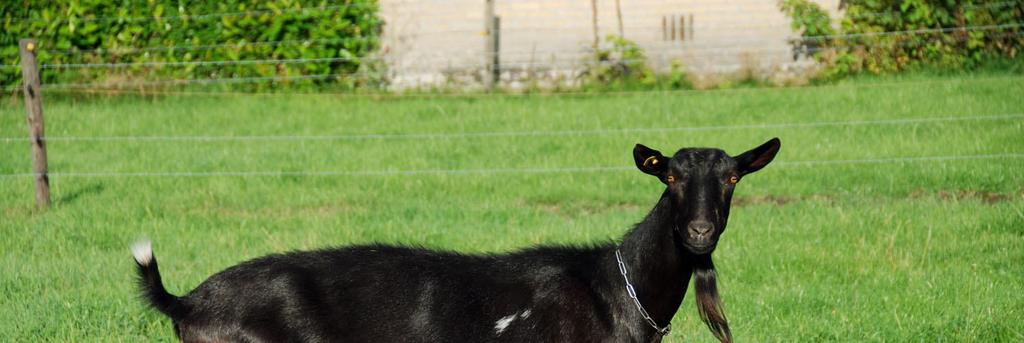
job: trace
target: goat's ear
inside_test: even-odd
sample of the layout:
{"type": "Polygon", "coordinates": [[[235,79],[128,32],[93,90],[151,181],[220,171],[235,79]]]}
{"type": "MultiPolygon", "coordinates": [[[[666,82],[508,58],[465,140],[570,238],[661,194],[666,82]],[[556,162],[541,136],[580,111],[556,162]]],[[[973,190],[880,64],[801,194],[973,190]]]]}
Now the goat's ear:
{"type": "Polygon", "coordinates": [[[777,137],[772,139],[761,145],[736,157],[737,167],[738,172],[743,175],[755,172],[766,166],[774,159],[780,148],[781,142],[777,137]]]}
{"type": "Polygon", "coordinates": [[[636,166],[645,173],[656,176],[660,178],[664,178],[668,163],[668,159],[663,156],[659,151],[649,148],[641,144],[636,144],[633,150],[633,154],[636,166]]]}

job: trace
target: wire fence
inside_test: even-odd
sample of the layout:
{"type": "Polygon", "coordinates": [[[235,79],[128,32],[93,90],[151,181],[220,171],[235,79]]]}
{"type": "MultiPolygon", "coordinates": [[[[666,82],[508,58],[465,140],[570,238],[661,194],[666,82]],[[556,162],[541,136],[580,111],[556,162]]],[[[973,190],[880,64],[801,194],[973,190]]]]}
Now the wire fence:
{"type": "MultiPolygon", "coordinates": [[[[585,167],[505,168],[456,169],[368,170],[312,171],[191,171],[169,172],[51,172],[47,176],[59,178],[184,178],[207,177],[361,177],[384,176],[417,175],[526,174],[593,173],[634,171],[636,167],[606,166],[585,167]]],[[[771,165],[780,167],[805,167],[839,165],[882,164],[895,164],[997,159],[1024,159],[1024,153],[998,153],[994,154],[924,156],[911,156],[880,158],[854,159],[778,161],[771,165]]],[[[0,178],[22,178],[35,177],[41,175],[33,173],[13,173],[11,174],[0,174],[0,178]]]]}
{"type": "Polygon", "coordinates": [[[54,54],[85,54],[108,55],[125,55],[139,53],[176,51],[200,51],[216,49],[240,49],[250,47],[265,47],[292,46],[296,45],[307,46],[319,44],[341,43],[351,41],[370,41],[378,39],[374,37],[348,37],[344,38],[331,38],[293,39],[270,41],[257,41],[251,42],[243,41],[235,43],[205,44],[184,44],[165,46],[132,47],[113,49],[101,49],[103,48],[80,50],[75,49],[69,50],[44,50],[45,53],[54,54]]]}
{"type": "MultiPolygon", "coordinates": [[[[43,50],[47,53],[56,54],[127,54],[143,52],[174,51],[199,51],[213,49],[239,49],[244,47],[290,45],[309,45],[352,41],[354,38],[306,39],[212,44],[200,45],[190,44],[113,49],[71,50],[43,50]]],[[[232,61],[206,61],[86,63],[48,64],[39,65],[44,69],[73,68],[113,68],[136,67],[212,65],[246,64],[271,64],[313,62],[353,61],[356,57],[265,59],[260,62],[232,61]]],[[[903,35],[919,35],[941,33],[1004,30],[1024,27],[1022,23],[986,25],[895,31],[810,36],[787,38],[783,41],[793,43],[816,42],[826,40],[848,40],[854,38],[903,35]]],[[[757,50],[742,45],[763,42],[764,38],[730,39],[712,44],[702,43],[688,43],[685,49],[702,50],[757,50]]],[[[548,55],[555,54],[592,54],[592,52],[573,47],[569,49],[544,50],[529,52],[518,52],[522,54],[548,55]]],[[[0,69],[18,69],[19,64],[0,65],[0,69]]],[[[857,42],[837,43],[837,46],[861,46],[857,42]]],[[[474,56],[488,57],[488,52],[472,52],[474,56]]],[[[360,37],[356,40],[380,40],[375,37],[360,37]]],[[[432,53],[436,55],[449,55],[453,52],[443,51],[432,53]]],[[[732,29],[748,30],[768,27],[738,28],[732,29]]],[[[501,56],[516,56],[502,51],[501,56]]],[[[916,42],[901,42],[901,44],[913,44],[916,42]]],[[[1019,35],[1023,32],[1015,32],[1010,35],[1019,35]]],[[[653,54],[665,51],[654,50],[653,54]]],[[[436,32],[436,33],[449,33],[453,31],[436,32]]],[[[962,37],[950,37],[955,40],[962,37]]]]}
{"type": "MultiPolygon", "coordinates": [[[[110,69],[160,67],[178,67],[269,64],[273,65],[330,62],[379,61],[382,57],[363,57],[297,58],[281,59],[186,61],[122,62],[45,64],[38,66],[43,69],[93,69],[97,68],[110,69]]],[[[744,47],[742,43],[758,42],[759,40],[722,42],[730,45],[719,43],[712,45],[691,44],[686,47],[689,51],[718,51],[733,52],[739,50],[746,52],[787,52],[793,49],[789,47],[744,47]]],[[[944,33],[959,31],[996,30],[1024,27],[1021,23],[1010,25],[996,25],[927,30],[880,32],[873,35],[944,33]]],[[[498,53],[504,57],[521,57],[531,55],[539,56],[554,55],[562,57],[580,58],[593,55],[592,51],[573,49],[552,50],[507,53],[498,53]]],[[[813,52],[840,47],[895,47],[927,44],[929,42],[909,41],[902,42],[867,44],[837,44],[831,47],[821,48],[813,48],[807,51],[813,52]]],[[[820,40],[824,38],[835,39],[863,37],[870,34],[844,35],[816,36],[790,39],[789,43],[797,43],[820,40]]],[[[188,50],[233,46],[243,46],[256,43],[240,43],[239,45],[225,44],[196,46],[188,50]]],[[[514,65],[550,65],[550,62],[536,61],[534,62],[515,62],[514,65]]],[[[655,55],[673,51],[663,48],[648,51],[655,55]]],[[[623,62],[643,61],[645,58],[624,58],[616,60],[623,62]]],[[[277,43],[292,43],[300,41],[279,41],[275,42],[258,42],[270,45],[277,43]]],[[[449,52],[436,52],[432,56],[452,56],[449,52]]],[[[17,69],[20,65],[0,65],[0,68],[17,69]]],[[[1007,33],[1012,37],[1021,37],[1024,32],[1007,33]]],[[[962,36],[951,37],[953,42],[967,39],[962,36]]],[[[159,49],[172,49],[185,47],[162,47],[159,49]]],[[[487,53],[474,53],[473,55],[487,56],[487,53]]]]}
{"type": "MultiPolygon", "coordinates": [[[[608,65],[613,68],[624,63],[640,63],[660,59],[662,66],[687,54],[699,54],[704,60],[717,61],[722,57],[741,55],[741,60],[732,64],[702,65],[703,70],[725,72],[752,67],[743,58],[757,60],[765,57],[791,54],[796,61],[799,56],[809,56],[822,50],[846,47],[870,48],[877,47],[890,48],[932,44],[928,39],[905,40],[888,43],[862,43],[859,39],[884,36],[931,36],[954,33],[940,38],[947,41],[966,41],[970,36],[962,33],[981,31],[1005,31],[1007,37],[1023,37],[1022,23],[1008,24],[812,36],[783,39],[784,44],[777,46],[749,46],[764,39],[733,39],[708,43],[688,43],[684,46],[666,45],[646,49],[646,56],[617,58],[609,61],[595,61],[593,49],[567,46],[558,49],[493,52],[504,61],[502,67],[508,82],[538,77],[569,78],[577,82],[588,69],[595,66],[608,65]],[[832,42],[826,47],[802,46],[827,40],[832,42]]],[[[464,79],[482,71],[483,61],[494,58],[487,52],[466,52],[461,54],[444,51],[421,53],[420,59],[436,58],[449,60],[440,68],[436,65],[413,67],[401,66],[402,62],[386,56],[354,56],[307,58],[273,58],[238,60],[146,61],[42,64],[40,68],[53,71],[81,69],[136,70],[232,66],[274,66],[346,63],[357,65],[376,64],[397,66],[397,71],[374,67],[351,70],[335,70],[328,73],[304,74],[300,71],[273,75],[239,75],[235,73],[219,73],[213,68],[206,78],[159,78],[117,77],[115,81],[81,82],[55,82],[42,85],[45,90],[77,90],[130,89],[239,84],[265,84],[309,80],[327,81],[352,80],[421,80],[464,79]]],[[[48,53],[71,54],[119,55],[167,51],[199,51],[215,49],[237,49],[249,47],[293,45],[312,46],[350,41],[354,38],[297,39],[257,42],[243,42],[199,45],[187,44],[109,49],[77,50],[44,50],[48,53]]],[[[221,16],[271,14],[281,11],[256,11],[213,13],[199,18],[216,18],[221,16]]],[[[290,9],[295,11],[338,10],[346,6],[329,6],[320,8],[290,9]]],[[[1013,2],[998,2],[980,6],[989,9],[1000,8],[1013,2]]],[[[0,65],[0,69],[20,69],[20,65],[0,65]]],[[[20,84],[5,86],[7,93],[16,90],[20,84]]],[[[97,21],[114,20],[114,18],[92,18],[97,21]]],[[[376,36],[356,39],[379,40],[376,36]]],[[[134,20],[142,18],[117,18],[117,20],[134,20]]],[[[169,18],[191,18],[195,16],[178,16],[169,18]]],[[[775,64],[752,66],[758,68],[775,64]]]]}
{"type": "MultiPolygon", "coordinates": [[[[79,142],[86,141],[112,142],[133,141],[145,142],[222,141],[298,141],[321,140],[388,140],[393,139],[416,140],[481,138],[490,137],[552,137],[567,136],[709,131],[720,130],[726,131],[750,129],[806,129],[839,126],[900,125],[977,121],[995,121],[1024,119],[1024,113],[998,115],[973,115],[867,120],[803,122],[799,123],[729,125],[715,126],[662,128],[640,128],[540,131],[507,131],[444,133],[331,135],[247,136],[71,136],[42,138],[47,141],[79,142]]],[[[51,172],[46,175],[52,178],[178,178],[223,177],[363,177],[409,175],[538,174],[618,172],[633,171],[634,167],[610,166],[593,166],[589,167],[567,167],[453,169],[373,170],[296,171],[158,171],[136,172],[51,172]]],[[[779,167],[806,167],[840,165],[881,164],[894,164],[999,159],[1024,159],[1024,151],[985,154],[925,156],[907,156],[855,159],[805,160],[779,161],[773,164],[779,167]]],[[[0,178],[26,178],[40,176],[36,173],[0,174],[0,178]]],[[[4,142],[23,142],[24,138],[7,137],[0,140],[4,142]]]]}
{"type": "MultiPolygon", "coordinates": [[[[320,75],[273,76],[243,77],[222,78],[200,79],[176,79],[153,81],[142,81],[120,82],[114,85],[117,88],[127,88],[182,85],[201,85],[220,84],[243,83],[255,83],[271,81],[325,80],[335,79],[342,76],[335,74],[324,74],[320,75]]],[[[112,86],[98,83],[55,83],[43,85],[42,89],[64,88],[65,89],[92,89],[108,87],[112,86]]]]}
{"type": "MultiPolygon", "coordinates": [[[[186,20],[197,20],[218,19],[226,17],[253,16],[268,14],[295,13],[303,13],[317,11],[322,12],[343,10],[360,7],[364,8],[368,7],[376,9],[376,5],[372,5],[361,3],[355,3],[353,4],[337,5],[317,7],[297,8],[288,8],[268,10],[257,10],[200,14],[189,15],[185,14],[166,16],[113,17],[68,17],[44,19],[22,18],[12,20],[18,22],[42,22],[46,23],[75,21],[84,23],[93,22],[135,22],[161,20],[163,21],[186,20]]],[[[178,12],[184,12],[183,6],[178,12]]]]}
{"type": "MultiPolygon", "coordinates": [[[[130,90],[134,88],[145,87],[151,88],[173,86],[254,83],[306,80],[332,80],[380,77],[386,78],[395,76],[383,70],[358,70],[350,72],[339,72],[315,75],[260,76],[190,79],[166,79],[135,81],[101,82],[63,82],[42,84],[42,89],[48,90],[61,89],[90,89],[94,90],[115,89],[130,90]]],[[[104,68],[108,69],[166,67],[186,67],[240,65],[272,65],[276,66],[292,64],[346,62],[355,61],[367,62],[382,59],[370,58],[336,57],[338,58],[314,58],[204,61],[92,63],[56,64],[46,64],[39,66],[44,69],[81,69],[104,68]]],[[[587,61],[582,58],[593,53],[574,51],[549,51],[534,54],[557,54],[563,57],[570,56],[577,56],[577,58],[555,62],[539,60],[530,62],[511,62],[506,64],[507,69],[525,73],[542,73],[552,71],[577,69],[588,64],[614,64],[646,61],[650,57],[636,58],[625,58],[612,61],[587,61]]],[[[705,49],[697,47],[691,51],[717,51],[703,56],[719,56],[732,54],[738,51],[748,55],[755,55],[759,53],[788,53],[794,51],[790,48],[709,47],[705,49]]],[[[861,47],[893,47],[928,44],[920,42],[899,42],[890,44],[857,45],[861,47]]],[[[749,65],[722,65],[717,69],[728,70],[749,65]]],[[[474,65],[461,67],[448,67],[448,70],[475,69],[480,67],[474,65]]],[[[805,49],[803,53],[812,53],[834,47],[805,49]]],[[[17,90],[21,84],[7,86],[4,91],[11,92],[17,90]]],[[[406,69],[405,72],[430,72],[430,69],[406,69]]],[[[1024,32],[1011,34],[1015,37],[1024,36],[1024,32]]],[[[578,78],[578,74],[571,72],[570,76],[578,78]]]]}
{"type": "Polygon", "coordinates": [[[115,96],[119,95],[176,97],[181,96],[206,97],[265,97],[274,96],[278,97],[301,96],[353,98],[378,100],[397,99],[475,98],[508,97],[596,97],[654,95],[695,95],[699,94],[797,90],[802,91],[885,88],[894,88],[916,86],[950,86],[1022,79],[1022,75],[1006,75],[1002,76],[985,76],[968,78],[951,83],[946,80],[906,80],[827,84],[810,84],[781,87],[769,85],[733,88],[640,90],[602,91],[598,92],[580,91],[498,93],[468,92],[437,92],[425,93],[421,92],[401,93],[355,93],[347,91],[334,92],[328,91],[298,92],[221,91],[169,90],[78,88],[60,88],[46,89],[50,93],[63,93],[77,95],[115,96]]]}
{"type": "MultiPolygon", "coordinates": [[[[726,90],[677,89],[588,92],[579,88],[546,93],[427,92],[363,94],[322,90],[310,93],[291,91],[259,92],[195,91],[207,86],[232,84],[283,86],[311,81],[337,83],[368,79],[391,81],[473,79],[495,72],[493,77],[510,83],[537,75],[578,80],[593,70],[619,68],[624,65],[654,63],[664,67],[685,59],[690,70],[719,71],[766,67],[785,69],[815,64],[811,56],[825,50],[925,47],[938,42],[964,44],[977,35],[1002,39],[1024,37],[1024,23],[1011,23],[807,36],[801,36],[788,21],[766,20],[750,25],[705,25],[719,35],[716,39],[693,39],[693,13],[708,22],[740,12],[778,11],[775,4],[760,7],[707,9],[690,13],[688,28],[679,20],[680,41],[676,41],[676,15],[672,15],[671,40],[647,39],[641,54],[629,55],[598,43],[588,44],[590,26],[567,20],[559,26],[525,22],[505,26],[495,33],[518,45],[508,49],[461,49],[459,45],[402,52],[412,42],[443,42],[451,40],[479,47],[484,25],[451,25],[393,32],[383,36],[331,37],[204,43],[182,41],[161,45],[82,49],[55,49],[47,42],[36,53],[48,59],[38,66],[48,82],[38,87],[45,92],[94,95],[227,96],[298,95],[374,97],[610,96],[644,93],[669,95],[785,89],[768,85],[726,90]],[[348,44],[383,44],[380,52],[357,57],[346,50],[348,44]],[[543,44],[524,50],[531,36],[559,37],[573,44],[543,44]],[[305,53],[330,46],[326,56],[305,53]],[[284,55],[276,53],[281,47],[296,50],[284,55]],[[779,31],[779,35],[756,35],[762,31],[779,31]],[[695,55],[710,63],[693,62],[695,55]],[[753,64],[746,60],[762,60],[768,62],[753,64]]],[[[892,127],[914,129],[921,125],[933,125],[940,130],[971,123],[1020,123],[1024,113],[1015,113],[911,116],[779,123],[757,123],[699,126],[586,128],[538,130],[238,135],[159,134],[147,135],[63,135],[43,136],[41,127],[28,137],[0,137],[0,144],[28,143],[45,154],[45,144],[107,143],[182,144],[218,142],[252,142],[272,144],[283,142],[386,141],[418,142],[496,138],[526,139],[749,130],[807,130],[827,128],[892,127]]],[[[243,170],[212,170],[198,165],[177,170],[76,170],[63,165],[46,173],[45,161],[41,169],[33,162],[33,172],[0,174],[0,180],[36,179],[38,201],[43,180],[48,198],[48,179],[80,178],[136,179],[141,178],[179,178],[370,177],[416,175],[453,176],[633,172],[633,166],[514,166],[506,168],[416,169],[319,170],[302,166],[295,170],[278,170],[281,166],[243,170]]],[[[211,21],[229,17],[259,17],[263,20],[287,14],[319,14],[378,4],[360,4],[297,8],[190,14],[182,7],[168,16],[144,16],[36,18],[13,19],[17,22],[60,24],[211,21]]],[[[1024,160],[1024,151],[1000,151],[986,148],[984,153],[922,156],[880,156],[850,159],[777,160],[774,165],[782,168],[941,163],[963,161],[1024,160]]],[[[971,78],[955,82],[934,79],[843,84],[811,84],[788,88],[801,90],[935,85],[952,87],[1001,80],[1022,80],[1022,75],[971,78]]],[[[627,27],[640,35],[668,34],[667,18],[660,12],[629,11],[631,16],[646,18],[627,27]]],[[[973,5],[973,9],[999,10],[1019,4],[1016,0],[973,5]]],[[[869,18],[883,20],[897,12],[854,13],[844,19],[869,18]]],[[[22,67],[17,64],[0,65],[5,76],[22,67]]],[[[438,13],[418,15],[418,20],[444,20],[438,13]]],[[[6,91],[16,91],[21,84],[7,85],[6,91]]]]}
{"type": "Polygon", "coordinates": [[[78,63],[56,64],[44,64],[39,67],[43,69],[64,69],[98,68],[115,69],[122,68],[169,67],[192,66],[211,66],[234,65],[279,64],[313,63],[328,62],[355,61],[358,58],[348,57],[335,57],[333,58],[305,58],[283,59],[236,60],[194,61],[160,62],[130,62],[108,63],[78,63]]]}
{"type": "MultiPolygon", "coordinates": [[[[891,125],[905,125],[935,123],[981,121],[1002,121],[1018,119],[1024,119],[1024,113],[997,115],[971,115],[928,117],[919,117],[869,120],[825,121],[794,123],[729,125],[684,127],[657,127],[575,130],[455,132],[374,134],[325,135],[201,136],[71,136],[39,137],[40,140],[48,142],[123,142],[127,141],[148,142],[184,142],[188,141],[203,142],[230,141],[334,141],[357,140],[438,140],[506,137],[551,137],[661,133],[746,130],[757,129],[784,129],[891,125]]],[[[31,141],[22,137],[6,137],[0,139],[3,143],[31,141]]]]}

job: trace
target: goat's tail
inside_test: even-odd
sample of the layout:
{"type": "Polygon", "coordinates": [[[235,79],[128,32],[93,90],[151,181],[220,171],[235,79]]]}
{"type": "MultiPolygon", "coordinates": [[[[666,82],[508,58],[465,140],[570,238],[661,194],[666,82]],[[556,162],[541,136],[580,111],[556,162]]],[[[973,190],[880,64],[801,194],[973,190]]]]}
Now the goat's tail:
{"type": "Polygon", "coordinates": [[[717,288],[717,275],[712,260],[708,254],[706,260],[700,261],[694,269],[696,296],[696,303],[698,308],[698,312],[702,320],[712,332],[717,339],[724,343],[732,343],[731,331],[728,324],[717,288]]]}
{"type": "Polygon", "coordinates": [[[138,268],[139,277],[138,282],[143,300],[150,306],[168,316],[175,321],[182,320],[185,316],[184,305],[179,297],[173,295],[167,292],[163,285],[156,260],[153,254],[151,242],[147,240],[140,240],[130,246],[130,248],[138,268]]]}

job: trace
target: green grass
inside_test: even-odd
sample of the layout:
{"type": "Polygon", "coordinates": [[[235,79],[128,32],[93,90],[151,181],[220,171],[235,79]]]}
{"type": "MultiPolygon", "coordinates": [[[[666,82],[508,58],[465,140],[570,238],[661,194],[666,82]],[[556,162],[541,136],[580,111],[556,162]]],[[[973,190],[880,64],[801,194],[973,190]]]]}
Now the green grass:
{"type": "MultiPolygon", "coordinates": [[[[784,144],[776,163],[740,183],[730,225],[716,253],[724,302],[737,340],[750,342],[791,341],[1024,341],[1024,157],[961,160],[799,165],[797,161],[1024,153],[1024,118],[843,126],[714,129],[527,136],[251,141],[49,141],[50,172],[347,171],[631,167],[631,148],[637,141],[669,153],[682,146],[717,146],[735,154],[777,135],[784,144]]],[[[273,252],[372,242],[411,244],[470,252],[507,251],[536,244],[615,240],[644,215],[660,194],[660,183],[638,171],[497,173],[338,176],[92,177],[55,175],[52,180],[54,207],[43,214],[33,210],[33,185],[29,177],[0,177],[0,341],[173,341],[170,323],[137,301],[128,243],[143,235],[153,239],[167,288],[180,295],[212,274],[238,262],[273,252]]],[[[563,96],[499,96],[384,99],[328,96],[237,96],[44,98],[47,132],[50,137],[85,136],[329,135],[661,128],[1015,114],[1024,112],[1024,78],[1017,76],[923,76],[891,84],[857,81],[827,87],[563,96]]],[[[711,342],[713,337],[698,319],[690,296],[677,314],[670,342],[711,342]]],[[[0,142],[0,175],[30,172],[27,142],[0,142]]],[[[16,101],[4,98],[0,116],[0,137],[25,137],[24,110],[16,101]]]]}

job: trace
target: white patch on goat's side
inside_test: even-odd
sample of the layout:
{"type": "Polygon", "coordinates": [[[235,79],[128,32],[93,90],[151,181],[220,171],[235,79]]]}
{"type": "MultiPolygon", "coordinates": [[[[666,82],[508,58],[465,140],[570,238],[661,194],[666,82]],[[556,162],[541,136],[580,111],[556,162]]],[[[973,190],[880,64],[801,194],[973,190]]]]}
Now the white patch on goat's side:
{"type": "Polygon", "coordinates": [[[529,318],[532,313],[530,309],[527,309],[521,312],[517,312],[507,316],[501,318],[495,322],[495,330],[497,335],[499,335],[508,328],[508,327],[514,320],[518,318],[523,319],[529,318]]]}
{"type": "Polygon", "coordinates": [[[144,239],[135,242],[129,247],[135,260],[138,264],[144,266],[148,266],[153,260],[153,256],[151,244],[149,240],[144,239]]]}
{"type": "Polygon", "coordinates": [[[500,335],[516,318],[518,314],[511,314],[513,315],[506,316],[501,318],[494,323],[496,323],[495,328],[496,334],[500,335]]]}

